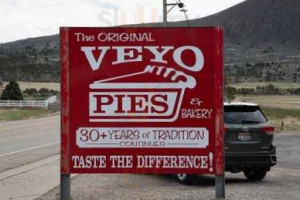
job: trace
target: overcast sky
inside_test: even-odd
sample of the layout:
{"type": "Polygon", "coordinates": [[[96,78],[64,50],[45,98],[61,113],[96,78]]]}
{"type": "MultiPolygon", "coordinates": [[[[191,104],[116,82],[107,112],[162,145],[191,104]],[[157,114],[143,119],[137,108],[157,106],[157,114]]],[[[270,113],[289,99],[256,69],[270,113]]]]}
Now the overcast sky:
{"type": "MultiPolygon", "coordinates": [[[[33,37],[55,34],[58,32],[60,26],[111,26],[125,24],[141,23],[162,21],[162,0],[73,0],[0,0],[0,43],[33,37]]],[[[191,19],[202,17],[218,12],[245,0],[182,0],[186,5],[188,18],[191,19]]],[[[176,7],[168,15],[169,21],[185,20],[183,13],[176,7]]],[[[168,0],[168,3],[172,3],[176,0],[168,0]]]]}

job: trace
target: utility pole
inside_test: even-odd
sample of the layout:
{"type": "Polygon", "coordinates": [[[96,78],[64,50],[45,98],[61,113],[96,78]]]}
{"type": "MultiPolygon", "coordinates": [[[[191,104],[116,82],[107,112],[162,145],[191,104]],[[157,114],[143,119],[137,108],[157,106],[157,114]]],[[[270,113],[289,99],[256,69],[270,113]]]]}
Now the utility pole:
{"type": "Polygon", "coordinates": [[[182,9],[184,6],[184,4],[179,0],[178,1],[177,3],[169,3],[168,5],[167,0],[163,0],[163,26],[166,27],[167,27],[167,14],[176,6],[177,6],[182,9]],[[170,6],[172,7],[168,10],[167,11],[168,6],[170,6]]]}
{"type": "Polygon", "coordinates": [[[167,27],[167,0],[163,0],[163,26],[166,27],[167,27]]]}

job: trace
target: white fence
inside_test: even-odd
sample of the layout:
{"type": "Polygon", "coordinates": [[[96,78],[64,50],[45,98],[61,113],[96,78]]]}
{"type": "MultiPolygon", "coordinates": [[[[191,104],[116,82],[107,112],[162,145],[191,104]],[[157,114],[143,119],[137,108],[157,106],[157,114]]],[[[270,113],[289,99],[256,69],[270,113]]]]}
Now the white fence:
{"type": "Polygon", "coordinates": [[[41,107],[48,108],[48,106],[52,103],[56,102],[57,101],[57,97],[56,96],[52,96],[46,100],[26,100],[22,101],[16,100],[0,100],[0,107],[41,107]]]}

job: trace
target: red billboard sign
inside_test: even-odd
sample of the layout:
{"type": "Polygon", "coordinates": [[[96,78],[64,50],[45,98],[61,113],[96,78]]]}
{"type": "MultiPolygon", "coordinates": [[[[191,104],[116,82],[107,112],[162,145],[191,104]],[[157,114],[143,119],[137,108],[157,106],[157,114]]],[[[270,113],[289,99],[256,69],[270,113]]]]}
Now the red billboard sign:
{"type": "Polygon", "coordinates": [[[210,28],[61,28],[62,94],[62,173],[199,173],[222,174],[223,166],[223,69],[222,62],[223,40],[222,29],[212,27],[210,28]]]}

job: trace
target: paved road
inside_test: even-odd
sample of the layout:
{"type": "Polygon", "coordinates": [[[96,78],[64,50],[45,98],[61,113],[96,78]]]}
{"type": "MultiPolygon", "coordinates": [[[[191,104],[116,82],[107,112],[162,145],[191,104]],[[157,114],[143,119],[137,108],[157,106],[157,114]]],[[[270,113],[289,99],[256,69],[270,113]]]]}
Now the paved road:
{"type": "MultiPolygon", "coordinates": [[[[72,180],[72,195],[74,200],[85,199],[177,199],[214,199],[214,181],[213,177],[205,176],[200,176],[194,186],[184,186],[176,183],[174,179],[168,176],[147,175],[119,174],[109,174],[101,175],[79,175],[72,180]]],[[[277,134],[275,140],[278,150],[278,165],[276,165],[262,182],[248,182],[242,174],[226,174],[226,189],[227,199],[233,200],[238,199],[246,199],[266,200],[270,199],[280,200],[284,199],[299,200],[300,194],[299,186],[300,182],[300,132],[290,133],[285,133],[277,134]]],[[[59,153],[59,116],[38,119],[13,122],[0,123],[0,172],[40,160],[59,153]]],[[[39,174],[49,175],[42,178],[38,177],[35,185],[40,185],[26,188],[27,194],[36,193],[36,195],[32,195],[29,199],[37,196],[39,191],[46,191],[58,184],[59,172],[57,157],[50,164],[47,160],[47,170],[43,167],[38,168],[32,167],[30,171],[0,181],[0,188],[7,190],[7,187],[16,186],[19,188],[23,188],[36,180],[32,178],[39,174]],[[50,185],[46,185],[45,179],[49,180],[55,178],[50,185]],[[44,187],[43,190],[39,187],[44,187]]],[[[58,199],[58,188],[57,187],[38,199],[42,200],[58,199]]],[[[22,190],[15,199],[26,199],[22,190]]]]}
{"type": "Polygon", "coordinates": [[[0,172],[10,169],[18,167],[59,153],[60,128],[59,117],[58,115],[44,118],[9,122],[4,122],[0,123],[0,172]]]}
{"type": "MultiPolygon", "coordinates": [[[[119,174],[100,174],[86,175],[82,174],[72,179],[71,189],[71,193],[73,200],[90,200],[125,199],[137,199],[186,200],[203,200],[214,199],[214,178],[210,176],[200,176],[196,181],[194,186],[184,186],[177,183],[174,179],[169,176],[147,175],[119,174]]],[[[277,146],[278,154],[278,165],[271,169],[266,178],[260,182],[250,182],[246,180],[242,173],[234,174],[226,173],[226,199],[235,200],[283,200],[287,199],[292,200],[300,200],[300,192],[299,188],[300,182],[300,132],[289,133],[283,133],[275,135],[275,142],[277,146]]],[[[56,188],[38,199],[40,200],[49,200],[58,199],[59,189],[56,188]]]]}

